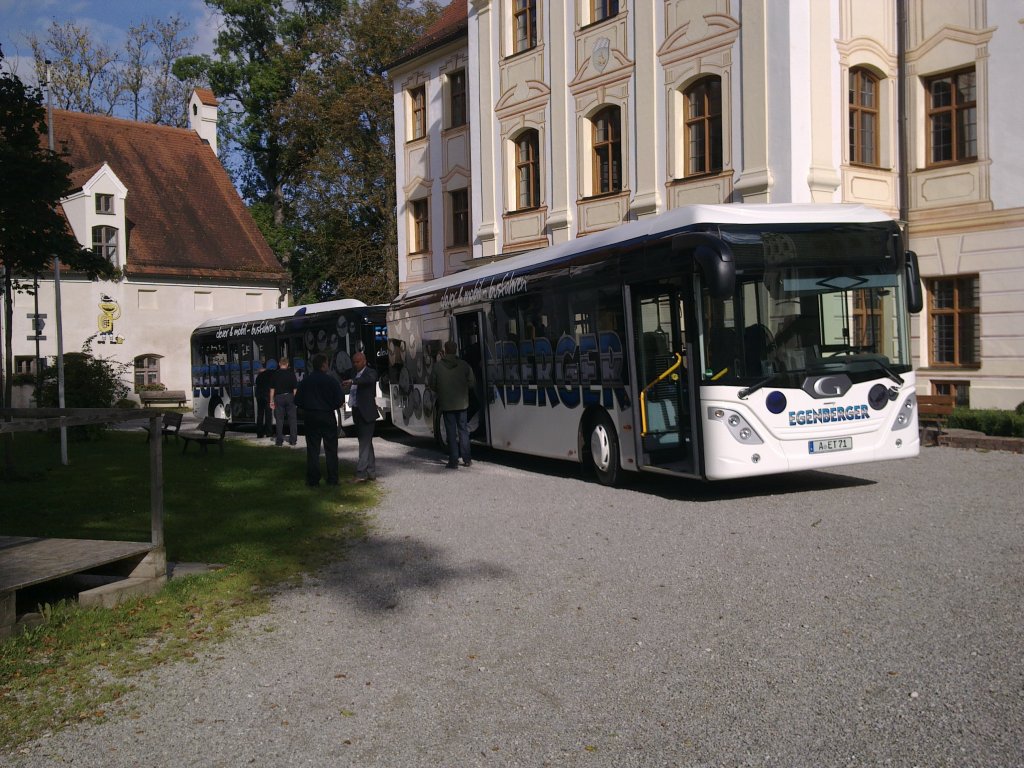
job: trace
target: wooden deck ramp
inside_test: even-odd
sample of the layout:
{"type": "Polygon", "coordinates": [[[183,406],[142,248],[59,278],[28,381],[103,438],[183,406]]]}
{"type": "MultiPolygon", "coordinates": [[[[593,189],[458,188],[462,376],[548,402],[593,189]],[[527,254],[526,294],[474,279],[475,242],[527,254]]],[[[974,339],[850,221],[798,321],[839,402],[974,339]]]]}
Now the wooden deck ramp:
{"type": "MultiPolygon", "coordinates": [[[[17,593],[21,590],[67,577],[84,576],[93,577],[98,584],[77,592],[80,604],[109,607],[128,596],[156,593],[167,581],[167,569],[163,527],[163,494],[162,439],[148,440],[150,460],[151,542],[142,542],[7,536],[0,536],[0,640],[19,630],[17,593]]],[[[70,426],[150,419],[150,434],[159,436],[162,412],[154,409],[129,410],[115,409],[0,409],[0,432],[38,431],[70,426]]]]}

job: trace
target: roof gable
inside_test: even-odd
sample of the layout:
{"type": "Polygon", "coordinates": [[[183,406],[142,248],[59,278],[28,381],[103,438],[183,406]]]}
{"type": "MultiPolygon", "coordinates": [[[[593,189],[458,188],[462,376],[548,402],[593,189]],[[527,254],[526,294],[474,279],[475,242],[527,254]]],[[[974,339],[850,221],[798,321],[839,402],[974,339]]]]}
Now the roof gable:
{"type": "Polygon", "coordinates": [[[193,131],[108,117],[56,110],[53,116],[55,144],[73,168],[72,183],[81,189],[106,166],[128,192],[125,213],[128,244],[125,267],[127,276],[162,276],[280,281],[287,275],[266,242],[213,151],[193,131]]]}

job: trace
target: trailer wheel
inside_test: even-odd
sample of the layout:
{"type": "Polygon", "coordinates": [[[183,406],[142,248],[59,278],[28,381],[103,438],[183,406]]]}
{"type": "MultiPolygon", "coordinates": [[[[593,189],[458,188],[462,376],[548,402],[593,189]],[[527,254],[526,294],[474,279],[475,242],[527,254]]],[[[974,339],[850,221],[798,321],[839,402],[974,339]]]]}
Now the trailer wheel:
{"type": "Polygon", "coordinates": [[[614,426],[609,418],[602,413],[590,423],[587,444],[587,461],[601,484],[608,486],[616,486],[621,478],[620,456],[618,440],[614,426]]]}

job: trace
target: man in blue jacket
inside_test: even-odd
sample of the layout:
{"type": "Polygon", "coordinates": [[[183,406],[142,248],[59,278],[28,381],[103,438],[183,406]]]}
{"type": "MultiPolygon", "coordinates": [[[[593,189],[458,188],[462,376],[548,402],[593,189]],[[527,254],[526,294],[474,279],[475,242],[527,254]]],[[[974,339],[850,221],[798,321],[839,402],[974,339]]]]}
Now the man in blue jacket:
{"type": "Polygon", "coordinates": [[[344,403],[344,392],[337,379],[328,373],[328,361],[326,355],[318,354],[312,358],[312,372],[306,375],[298,387],[296,403],[303,411],[303,415],[307,457],[306,484],[311,487],[318,487],[321,475],[319,461],[320,446],[323,445],[326,467],[326,484],[338,485],[338,427],[335,412],[344,403]]]}

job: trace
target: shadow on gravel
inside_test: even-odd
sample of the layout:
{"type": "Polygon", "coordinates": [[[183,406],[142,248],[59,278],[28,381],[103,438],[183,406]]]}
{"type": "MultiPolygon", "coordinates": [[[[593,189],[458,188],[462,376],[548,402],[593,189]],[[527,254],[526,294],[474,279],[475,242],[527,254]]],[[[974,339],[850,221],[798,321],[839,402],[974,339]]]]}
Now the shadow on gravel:
{"type": "MultiPolygon", "coordinates": [[[[816,492],[875,485],[875,481],[843,473],[842,469],[827,471],[809,471],[717,482],[707,482],[648,473],[627,473],[622,487],[608,491],[638,492],[678,501],[707,502],[786,494],[816,492]]],[[[540,475],[589,482],[599,487],[596,480],[589,477],[579,464],[569,461],[560,461],[529,456],[477,446],[473,446],[473,457],[477,459],[540,475]]],[[[411,447],[410,456],[442,462],[446,456],[428,440],[411,436],[393,427],[381,437],[411,447]]]]}
{"type": "Polygon", "coordinates": [[[511,573],[508,569],[484,562],[456,565],[450,562],[445,550],[411,537],[386,537],[372,536],[348,548],[345,559],[331,568],[331,580],[338,591],[352,600],[356,607],[367,612],[400,611],[414,601],[440,593],[453,583],[507,578],[511,573]]]}

